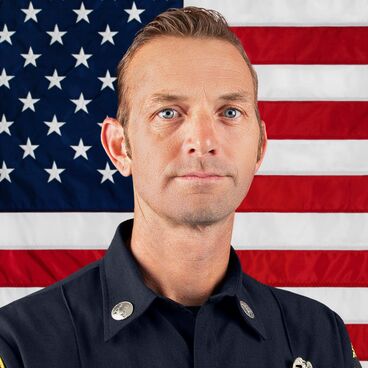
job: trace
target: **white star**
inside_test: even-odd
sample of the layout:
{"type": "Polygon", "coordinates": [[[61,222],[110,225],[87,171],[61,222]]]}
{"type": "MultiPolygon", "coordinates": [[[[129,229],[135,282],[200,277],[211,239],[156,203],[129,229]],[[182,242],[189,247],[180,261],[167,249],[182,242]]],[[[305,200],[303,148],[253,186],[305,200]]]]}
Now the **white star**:
{"type": "Polygon", "coordinates": [[[133,0],[132,8],[130,9],[125,9],[123,10],[129,14],[128,22],[129,22],[134,19],[141,23],[140,14],[144,12],[146,10],[144,9],[137,9],[135,2],[133,0]]]}
{"type": "Polygon", "coordinates": [[[5,24],[3,28],[3,31],[0,32],[0,43],[6,41],[10,44],[12,44],[11,40],[11,36],[16,32],[14,31],[8,31],[7,25],[5,24]]]}
{"type": "Polygon", "coordinates": [[[88,13],[89,14],[94,10],[92,9],[85,9],[84,3],[82,1],[80,9],[73,9],[73,10],[78,16],[76,23],[83,19],[89,23],[88,13]]]}
{"type": "Polygon", "coordinates": [[[26,59],[25,60],[24,67],[28,65],[29,64],[33,64],[34,66],[38,66],[36,64],[36,59],[40,57],[43,54],[34,54],[33,51],[32,47],[29,47],[29,49],[28,54],[21,54],[22,57],[26,59]]]}
{"type": "Polygon", "coordinates": [[[26,22],[31,19],[32,19],[36,22],[38,22],[37,17],[36,15],[43,9],[34,9],[33,6],[32,2],[30,2],[29,5],[28,9],[21,9],[26,15],[24,22],[26,22]]]}
{"type": "Polygon", "coordinates": [[[101,89],[102,90],[107,87],[112,88],[110,89],[114,90],[113,82],[118,78],[114,77],[111,77],[111,76],[108,69],[106,72],[106,73],[105,77],[98,77],[99,80],[103,82],[101,89]]]}
{"type": "Polygon", "coordinates": [[[29,91],[26,98],[19,98],[20,101],[24,104],[23,107],[22,112],[29,108],[30,109],[33,111],[35,111],[34,104],[38,102],[41,99],[33,99],[30,92],[29,91]]]}
{"type": "Polygon", "coordinates": [[[58,169],[56,164],[54,160],[53,163],[53,164],[51,169],[45,169],[47,168],[43,169],[49,173],[49,176],[48,183],[53,180],[55,179],[61,183],[60,174],[65,170],[64,168],[58,169]]]}
{"type": "Polygon", "coordinates": [[[64,79],[65,79],[65,76],[59,76],[56,69],[54,69],[54,72],[52,76],[45,76],[50,82],[48,89],[49,89],[55,86],[56,87],[60,89],[62,89],[60,82],[64,79]]]}
{"type": "Polygon", "coordinates": [[[6,71],[3,67],[0,77],[0,87],[4,85],[5,86],[10,89],[9,81],[14,78],[14,76],[8,75],[7,76],[6,71]]]}
{"type": "Polygon", "coordinates": [[[13,168],[7,168],[5,161],[3,161],[2,166],[2,168],[0,170],[0,182],[5,179],[6,179],[10,182],[11,182],[9,174],[15,169],[13,168]]]}
{"type": "Polygon", "coordinates": [[[47,135],[52,134],[50,133],[54,132],[60,135],[61,136],[60,128],[66,123],[64,122],[58,122],[57,119],[56,115],[54,115],[52,121],[50,122],[44,121],[44,122],[49,128],[47,135]]]}
{"type": "Polygon", "coordinates": [[[89,67],[87,60],[93,55],[91,54],[85,54],[84,51],[83,47],[81,47],[79,54],[72,54],[73,57],[77,59],[77,61],[75,67],[79,66],[80,64],[84,64],[88,69],[89,67]]]}
{"type": "Polygon", "coordinates": [[[29,155],[35,158],[34,150],[38,147],[40,146],[38,145],[32,145],[29,137],[28,137],[26,145],[19,145],[24,151],[24,153],[22,159],[23,159],[29,155]]]}
{"type": "Polygon", "coordinates": [[[107,161],[105,168],[106,169],[100,169],[96,170],[99,171],[103,176],[101,180],[101,184],[102,183],[106,180],[109,180],[114,183],[113,176],[117,171],[118,170],[112,169],[110,168],[108,163],[107,161]]]}
{"type": "Polygon", "coordinates": [[[71,147],[75,150],[75,154],[73,159],[75,159],[80,156],[81,156],[88,160],[87,154],[86,152],[93,146],[85,146],[82,139],[80,139],[79,144],[76,146],[71,145],[70,147],[71,147]]]}
{"type": "Polygon", "coordinates": [[[110,42],[110,43],[114,44],[114,42],[113,37],[119,32],[114,32],[110,31],[110,28],[108,24],[106,27],[106,30],[103,32],[98,32],[103,38],[101,42],[101,45],[106,42],[110,42]]]}
{"type": "MultiPolygon", "coordinates": [[[[96,124],[100,126],[100,128],[102,128],[103,122],[102,123],[98,123],[96,124]]],[[[106,115],[105,119],[110,118],[108,117],[110,116],[106,115]]]]}
{"type": "Polygon", "coordinates": [[[51,36],[50,46],[51,45],[55,42],[58,42],[63,45],[62,37],[67,33],[66,31],[64,32],[59,31],[58,25],[56,24],[55,23],[54,30],[55,31],[50,31],[46,32],[51,36]]]}
{"type": "Polygon", "coordinates": [[[79,99],[70,99],[76,106],[75,113],[80,110],[82,110],[88,113],[87,106],[92,100],[85,100],[84,97],[83,93],[81,93],[79,99]]]}
{"type": "Polygon", "coordinates": [[[0,134],[4,132],[5,132],[9,135],[11,135],[10,130],[9,132],[9,127],[15,122],[11,121],[7,121],[5,116],[3,113],[2,118],[2,120],[0,122],[0,134]]]}

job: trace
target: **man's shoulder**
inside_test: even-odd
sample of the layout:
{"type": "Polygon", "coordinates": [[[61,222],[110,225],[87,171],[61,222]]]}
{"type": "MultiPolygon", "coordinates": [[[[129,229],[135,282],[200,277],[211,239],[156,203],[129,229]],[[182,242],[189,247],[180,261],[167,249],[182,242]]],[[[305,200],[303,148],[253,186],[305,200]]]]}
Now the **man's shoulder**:
{"type": "MultiPolygon", "coordinates": [[[[326,355],[330,354],[336,357],[336,361],[344,361],[346,367],[359,367],[357,359],[353,360],[354,356],[350,339],[344,322],[337,312],[332,309],[328,306],[319,301],[297,293],[277,287],[267,285],[257,280],[246,274],[243,274],[243,283],[248,289],[251,295],[256,301],[257,307],[261,307],[265,321],[268,326],[275,326],[273,319],[281,317],[283,327],[287,332],[289,341],[294,352],[294,354],[308,357],[313,349],[310,347],[324,346],[326,355]]],[[[324,357],[320,357],[315,359],[323,362],[324,357]]]]}
{"type": "Polygon", "coordinates": [[[316,318],[316,316],[330,316],[336,313],[331,308],[319,301],[314,299],[283,288],[271,286],[259,281],[245,273],[243,273],[243,282],[245,286],[249,291],[251,293],[252,297],[264,302],[270,302],[270,297],[288,317],[294,317],[298,319],[302,316],[305,318],[309,316],[316,318]]]}
{"type": "Polygon", "coordinates": [[[101,259],[85,266],[63,279],[58,281],[53,284],[14,301],[0,308],[0,337],[5,338],[13,338],[19,335],[25,336],[36,331],[40,331],[40,334],[52,329],[69,333],[70,329],[66,327],[71,321],[69,307],[69,299],[77,296],[82,302],[92,290],[96,290],[99,279],[99,271],[101,259]]]}
{"type": "Polygon", "coordinates": [[[86,306],[91,305],[91,294],[97,299],[99,283],[99,267],[101,259],[84,267],[65,278],[49,286],[10,303],[0,308],[0,357],[5,363],[7,367],[54,366],[56,361],[64,362],[67,356],[67,367],[78,367],[78,346],[73,318],[72,304],[80,306],[82,310],[86,306]]]}

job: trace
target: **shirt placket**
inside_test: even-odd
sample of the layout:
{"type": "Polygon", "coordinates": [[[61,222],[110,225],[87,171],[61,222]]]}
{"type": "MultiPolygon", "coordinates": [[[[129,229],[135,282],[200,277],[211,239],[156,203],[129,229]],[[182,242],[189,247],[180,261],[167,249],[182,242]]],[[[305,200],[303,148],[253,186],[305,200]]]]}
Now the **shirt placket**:
{"type": "Polygon", "coordinates": [[[204,304],[197,314],[196,321],[194,330],[193,353],[193,368],[217,368],[216,349],[216,341],[215,334],[213,328],[213,323],[212,319],[213,313],[213,304],[204,304]]]}

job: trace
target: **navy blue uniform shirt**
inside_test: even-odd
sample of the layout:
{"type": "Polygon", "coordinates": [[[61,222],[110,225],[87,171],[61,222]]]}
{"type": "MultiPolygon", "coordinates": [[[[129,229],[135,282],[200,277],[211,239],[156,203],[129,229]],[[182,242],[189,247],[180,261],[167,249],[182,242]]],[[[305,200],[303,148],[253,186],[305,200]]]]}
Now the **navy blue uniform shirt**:
{"type": "Polygon", "coordinates": [[[50,286],[7,305],[0,310],[0,362],[7,368],[141,368],[248,368],[291,367],[299,356],[304,362],[294,367],[303,368],[309,361],[313,368],[351,368],[360,366],[358,360],[353,357],[351,344],[343,321],[336,313],[321,303],[300,295],[265,285],[242,272],[241,264],[232,246],[226,276],[203,305],[199,307],[184,306],[155,292],[145,285],[138,265],[130,250],[130,239],[133,222],[132,218],[120,224],[105,256],[68,277],[50,286]]]}

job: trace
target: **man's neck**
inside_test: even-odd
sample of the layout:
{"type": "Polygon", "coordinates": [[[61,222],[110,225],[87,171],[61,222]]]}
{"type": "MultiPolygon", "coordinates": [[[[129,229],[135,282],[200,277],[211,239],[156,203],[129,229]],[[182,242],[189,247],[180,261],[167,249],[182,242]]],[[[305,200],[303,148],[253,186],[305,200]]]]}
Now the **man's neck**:
{"type": "Polygon", "coordinates": [[[148,221],[142,216],[135,214],[130,246],[132,253],[139,265],[146,285],[159,294],[187,306],[202,305],[209,297],[215,288],[225,277],[229,259],[231,238],[234,218],[234,213],[223,221],[202,229],[193,230],[188,227],[173,227],[159,218],[148,221]]]}

